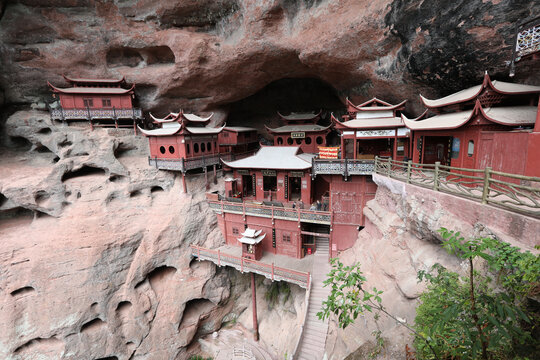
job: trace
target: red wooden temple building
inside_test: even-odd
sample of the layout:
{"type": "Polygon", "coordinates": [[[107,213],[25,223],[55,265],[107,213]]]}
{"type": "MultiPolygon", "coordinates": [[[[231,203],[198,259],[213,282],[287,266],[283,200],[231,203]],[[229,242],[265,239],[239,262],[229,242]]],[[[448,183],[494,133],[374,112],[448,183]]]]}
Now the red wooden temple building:
{"type": "Polygon", "coordinates": [[[90,122],[91,127],[98,126],[131,127],[135,128],[136,120],[143,119],[142,110],[133,106],[134,92],[135,84],[130,85],[126,84],[125,78],[117,79],[99,79],[71,78],[64,75],[64,78],[70,87],[60,88],[48,83],[53,92],[53,99],[58,97],[59,103],[50,106],[51,119],[60,121],[79,120],[85,120],[90,122]]]}
{"type": "Polygon", "coordinates": [[[218,142],[218,136],[224,127],[216,128],[207,126],[213,114],[205,118],[181,111],[177,113],[171,113],[163,118],[157,118],[150,114],[156,128],[150,130],[139,128],[142,134],[148,137],[150,150],[149,165],[154,166],[159,169],[178,171],[182,172],[184,190],[186,192],[185,173],[190,170],[201,168],[207,173],[207,166],[213,166],[215,172],[220,160],[218,142]]]}
{"type": "Polygon", "coordinates": [[[332,116],[332,120],[335,127],[341,134],[341,139],[342,159],[367,159],[374,160],[375,156],[387,156],[396,159],[402,159],[408,155],[409,151],[409,141],[410,131],[405,127],[400,115],[405,106],[406,100],[398,104],[393,105],[379,99],[374,98],[359,105],[354,105],[347,99],[347,109],[348,115],[343,116],[344,121],[342,122],[332,116]]]}
{"type": "Polygon", "coordinates": [[[327,141],[326,139],[331,126],[322,126],[317,124],[320,119],[321,113],[292,113],[289,115],[283,115],[278,112],[279,118],[286,124],[277,128],[270,128],[265,126],[267,130],[274,138],[274,145],[279,146],[300,146],[301,150],[306,153],[319,153],[318,147],[322,146],[326,146],[327,141]]]}
{"type": "Polygon", "coordinates": [[[252,154],[259,148],[259,140],[256,128],[237,126],[226,126],[218,136],[218,141],[219,151],[225,159],[232,159],[232,160],[252,154]]]}
{"type": "Polygon", "coordinates": [[[528,149],[530,141],[536,136],[536,142],[539,131],[535,127],[538,109],[538,94],[540,94],[540,87],[491,80],[486,72],[482,84],[461,91],[436,100],[430,100],[420,96],[427,109],[421,116],[411,120],[402,115],[405,124],[414,134],[414,143],[412,159],[415,163],[432,164],[436,162],[455,167],[478,169],[490,167],[494,170],[517,174],[532,174],[533,169],[540,169],[540,159],[537,152],[528,149]],[[429,112],[436,114],[428,118],[429,112]]]}
{"type": "Polygon", "coordinates": [[[303,153],[299,146],[263,146],[255,155],[235,161],[223,161],[224,167],[232,169],[232,173],[225,185],[225,199],[232,202],[227,206],[234,211],[224,211],[217,221],[228,244],[239,246],[238,235],[246,227],[261,230],[266,236],[260,244],[262,251],[299,258],[315,251],[316,246],[313,235],[329,238],[329,228],[330,220],[329,213],[323,209],[322,202],[314,203],[315,192],[312,186],[311,171],[313,154],[303,153]],[[235,213],[234,208],[244,210],[235,213]],[[243,202],[234,204],[234,199],[243,202]]]}

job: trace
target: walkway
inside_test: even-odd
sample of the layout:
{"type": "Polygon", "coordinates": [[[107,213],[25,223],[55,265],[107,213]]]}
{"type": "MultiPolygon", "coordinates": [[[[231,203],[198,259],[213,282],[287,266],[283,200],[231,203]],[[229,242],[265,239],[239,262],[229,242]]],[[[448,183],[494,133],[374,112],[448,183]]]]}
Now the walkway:
{"type": "Polygon", "coordinates": [[[323,287],[323,283],[331,269],[328,259],[329,255],[329,244],[327,238],[316,238],[317,244],[317,250],[314,255],[311,290],[310,296],[307,308],[307,314],[297,351],[294,358],[300,360],[315,360],[324,358],[326,339],[328,328],[328,318],[324,321],[319,320],[316,314],[321,310],[323,301],[325,301],[330,293],[330,287],[323,287]]]}

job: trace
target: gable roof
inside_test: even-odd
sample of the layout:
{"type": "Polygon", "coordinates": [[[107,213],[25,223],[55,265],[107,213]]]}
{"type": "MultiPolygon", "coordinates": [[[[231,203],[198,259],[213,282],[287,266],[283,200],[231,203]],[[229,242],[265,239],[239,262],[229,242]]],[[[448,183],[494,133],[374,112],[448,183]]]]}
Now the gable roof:
{"type": "Polygon", "coordinates": [[[124,76],[120,79],[101,79],[81,78],[77,78],[69,77],[63,74],[63,78],[68,82],[73,83],[89,83],[116,84],[120,84],[125,81],[125,77],[124,76]]]}
{"type": "Polygon", "coordinates": [[[427,111],[418,118],[411,120],[402,115],[402,119],[407,127],[412,130],[434,130],[455,129],[464,125],[476,115],[481,115],[486,119],[495,123],[507,126],[525,126],[535,124],[537,109],[535,106],[494,107],[483,109],[479,101],[477,101],[473,110],[437,115],[420,121],[426,115],[427,111]]]}
{"type": "Polygon", "coordinates": [[[484,89],[488,88],[500,94],[511,95],[540,93],[540,86],[536,86],[512,83],[504,82],[496,80],[492,82],[487,72],[485,73],[483,83],[457,92],[449,95],[442,98],[430,100],[420,95],[421,100],[424,105],[429,108],[436,108],[473,100],[482,93],[484,89]]]}
{"type": "Polygon", "coordinates": [[[330,125],[326,127],[318,125],[312,124],[300,124],[296,125],[287,125],[272,129],[265,125],[268,132],[273,133],[280,133],[301,132],[321,132],[329,129],[332,126],[330,125]]]}
{"type": "Polygon", "coordinates": [[[122,94],[133,92],[135,86],[134,84],[128,89],[117,87],[79,87],[63,88],[59,88],[54,86],[48,82],[48,84],[54,92],[60,93],[73,94],[109,94],[113,95],[122,94]]]}
{"type": "Polygon", "coordinates": [[[403,100],[403,101],[397,104],[393,105],[389,103],[375,97],[359,105],[354,105],[347,97],[346,101],[346,105],[347,105],[359,111],[376,111],[393,110],[404,107],[407,100],[403,100]]]}
{"type": "Polygon", "coordinates": [[[285,120],[290,121],[312,120],[313,120],[321,114],[322,110],[321,109],[318,113],[308,112],[310,113],[291,112],[291,114],[289,115],[284,115],[279,112],[280,111],[277,112],[280,117],[285,120]]]}
{"type": "Polygon", "coordinates": [[[311,158],[316,155],[310,154],[298,154],[300,147],[296,146],[262,146],[254,155],[238,160],[229,162],[222,160],[225,165],[234,168],[263,169],[303,170],[308,169],[312,167],[311,158]]]}
{"type": "Polygon", "coordinates": [[[401,127],[405,125],[401,117],[381,118],[376,118],[356,119],[343,122],[340,121],[331,114],[331,118],[334,123],[340,126],[352,129],[367,129],[386,128],[390,128],[401,127]]]}

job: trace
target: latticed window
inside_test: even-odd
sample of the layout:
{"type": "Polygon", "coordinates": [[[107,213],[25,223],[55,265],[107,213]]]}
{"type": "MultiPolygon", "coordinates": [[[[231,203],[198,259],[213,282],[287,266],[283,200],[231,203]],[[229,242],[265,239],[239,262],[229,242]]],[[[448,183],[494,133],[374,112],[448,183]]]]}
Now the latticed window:
{"type": "Polygon", "coordinates": [[[102,106],[105,107],[111,107],[111,99],[107,99],[105,98],[103,99],[102,100],[102,106]]]}
{"type": "Polygon", "coordinates": [[[233,226],[232,231],[233,235],[239,235],[239,231],[238,228],[234,227],[233,226]]]}
{"type": "Polygon", "coordinates": [[[290,234],[283,234],[283,242],[291,242],[291,238],[290,234]]]}
{"type": "Polygon", "coordinates": [[[83,99],[84,105],[86,107],[93,107],[93,99],[89,98],[85,98],[87,99],[83,99]]]}

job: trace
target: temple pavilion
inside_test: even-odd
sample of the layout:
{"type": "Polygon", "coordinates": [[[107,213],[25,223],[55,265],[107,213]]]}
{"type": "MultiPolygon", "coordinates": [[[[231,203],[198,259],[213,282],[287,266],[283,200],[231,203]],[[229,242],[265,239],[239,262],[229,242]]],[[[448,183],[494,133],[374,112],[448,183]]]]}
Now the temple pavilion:
{"type": "Polygon", "coordinates": [[[499,81],[492,81],[486,72],[481,84],[438,99],[431,100],[421,96],[422,103],[427,107],[426,111],[414,120],[402,115],[403,123],[415,134],[412,161],[423,164],[432,164],[436,162],[455,167],[475,169],[490,167],[495,170],[518,174],[526,174],[540,167],[537,153],[529,147],[533,145],[532,140],[539,132],[537,118],[540,87],[499,81]]]}
{"type": "Polygon", "coordinates": [[[101,79],[73,78],[64,76],[65,81],[70,85],[67,87],[61,88],[48,83],[53,92],[53,98],[59,98],[59,104],[53,104],[50,108],[51,118],[58,121],[81,120],[89,121],[92,129],[97,126],[132,127],[135,129],[135,121],[143,118],[141,109],[133,108],[134,90],[135,84],[130,85],[126,84],[125,78],[117,79],[101,79]]]}
{"type": "Polygon", "coordinates": [[[207,166],[213,166],[215,171],[216,166],[220,162],[218,142],[218,136],[224,127],[215,128],[207,126],[213,114],[203,118],[197,115],[181,111],[177,113],[171,113],[163,118],[157,118],[150,113],[155,128],[150,130],[139,128],[142,134],[148,137],[150,150],[149,164],[163,170],[182,171],[184,190],[186,190],[185,180],[184,176],[187,171],[200,168],[204,169],[206,174],[207,166]]]}
{"type": "Polygon", "coordinates": [[[269,134],[274,137],[274,145],[279,146],[299,146],[304,153],[318,153],[318,147],[325,146],[327,142],[326,138],[330,131],[330,125],[325,127],[317,124],[321,116],[321,111],[318,113],[292,113],[288,115],[283,115],[278,112],[278,116],[285,125],[275,128],[270,128],[265,126],[269,134]]]}
{"type": "Polygon", "coordinates": [[[340,121],[332,115],[332,122],[341,135],[341,147],[342,151],[341,158],[354,159],[368,159],[372,160],[377,156],[386,156],[401,160],[409,155],[410,132],[405,126],[400,116],[406,104],[406,100],[394,105],[378,99],[374,98],[359,105],[354,105],[347,98],[346,102],[348,114],[343,116],[344,121],[340,121]]]}

